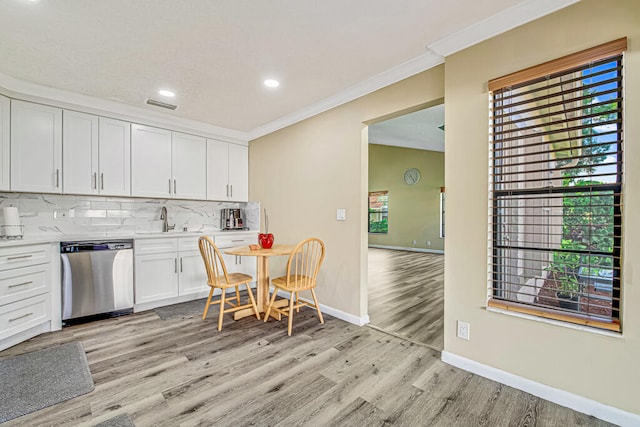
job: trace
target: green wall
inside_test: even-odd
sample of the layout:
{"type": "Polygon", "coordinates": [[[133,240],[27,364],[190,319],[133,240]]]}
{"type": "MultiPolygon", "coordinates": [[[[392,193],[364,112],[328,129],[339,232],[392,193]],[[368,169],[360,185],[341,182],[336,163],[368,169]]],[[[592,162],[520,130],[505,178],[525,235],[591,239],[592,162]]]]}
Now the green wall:
{"type": "Polygon", "coordinates": [[[369,191],[388,191],[389,199],[388,234],[369,234],[369,244],[412,248],[412,247],[435,250],[444,250],[444,239],[439,238],[440,204],[440,188],[444,186],[444,153],[380,145],[369,144],[369,174],[368,185],[369,191]],[[407,185],[404,181],[404,172],[411,168],[417,168],[421,173],[421,180],[416,185],[407,185]],[[426,245],[428,241],[432,242],[430,246],[426,245]]]}

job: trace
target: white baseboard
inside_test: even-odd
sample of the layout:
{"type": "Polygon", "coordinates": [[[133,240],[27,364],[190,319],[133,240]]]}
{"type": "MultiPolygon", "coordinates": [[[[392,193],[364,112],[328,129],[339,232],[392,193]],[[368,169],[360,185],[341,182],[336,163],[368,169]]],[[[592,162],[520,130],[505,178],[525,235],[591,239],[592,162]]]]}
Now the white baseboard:
{"type": "Polygon", "coordinates": [[[631,413],[593,400],[585,397],[539,383],[499,369],[491,367],[446,351],[442,351],[441,360],[446,363],[517,389],[588,415],[622,426],[640,426],[640,414],[631,413]]]}
{"type": "MultiPolygon", "coordinates": [[[[326,305],[319,303],[321,312],[330,315],[339,319],[358,326],[364,326],[370,322],[368,315],[360,317],[350,314],[326,305]]],[[[289,299],[289,293],[284,291],[278,290],[278,296],[289,299]]],[[[301,300],[311,302],[313,302],[305,298],[300,298],[301,300]]]]}
{"type": "Polygon", "coordinates": [[[394,250],[399,250],[415,252],[430,253],[440,254],[444,254],[444,250],[427,249],[423,248],[407,247],[391,246],[383,245],[369,244],[368,247],[373,248],[385,249],[394,250]]]}

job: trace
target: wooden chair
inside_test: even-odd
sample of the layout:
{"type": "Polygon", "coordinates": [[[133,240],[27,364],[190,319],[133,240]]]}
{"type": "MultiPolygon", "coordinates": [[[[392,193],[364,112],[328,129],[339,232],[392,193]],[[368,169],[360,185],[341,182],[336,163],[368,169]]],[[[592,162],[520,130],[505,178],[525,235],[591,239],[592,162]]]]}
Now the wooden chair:
{"type": "MultiPolygon", "coordinates": [[[[301,306],[308,306],[316,309],[321,324],[324,322],[314,289],[317,283],[316,281],[318,273],[324,258],[325,248],[323,241],[316,238],[309,238],[299,243],[291,254],[287,263],[286,276],[279,277],[272,280],[274,291],[264,318],[265,323],[269,320],[269,315],[272,310],[282,315],[288,316],[288,335],[291,336],[294,308],[298,313],[301,306]],[[290,292],[289,302],[287,306],[278,307],[274,305],[278,289],[285,291],[290,292]],[[298,292],[310,290],[314,302],[313,304],[307,301],[300,301],[298,292]]],[[[278,301],[286,301],[286,299],[282,299],[278,301]]]]}
{"type": "Polygon", "coordinates": [[[201,236],[199,239],[199,248],[206,268],[208,279],[208,284],[211,288],[207,300],[202,318],[205,319],[210,305],[220,304],[220,310],[218,324],[218,331],[222,330],[223,318],[225,313],[233,312],[250,307],[253,308],[257,318],[260,319],[260,317],[254,297],[249,284],[254,280],[252,276],[241,273],[228,273],[222,256],[218,249],[215,245],[212,238],[208,236],[201,236]],[[239,286],[245,284],[250,301],[249,304],[241,305],[239,286]],[[217,288],[221,290],[221,295],[219,300],[211,302],[214,291],[217,288]],[[235,297],[226,297],[226,289],[235,287],[235,297]],[[229,305],[232,308],[225,308],[225,304],[229,305]]]}

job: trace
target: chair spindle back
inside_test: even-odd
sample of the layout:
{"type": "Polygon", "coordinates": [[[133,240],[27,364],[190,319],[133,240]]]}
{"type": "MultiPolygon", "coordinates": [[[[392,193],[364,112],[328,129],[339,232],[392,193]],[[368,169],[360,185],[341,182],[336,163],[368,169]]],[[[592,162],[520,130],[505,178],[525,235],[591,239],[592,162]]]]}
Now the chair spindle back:
{"type": "Polygon", "coordinates": [[[315,287],[317,276],[325,255],[325,247],[322,240],[315,238],[309,238],[299,243],[290,256],[287,265],[287,288],[295,289],[297,291],[310,289],[315,287]]]}
{"type": "Polygon", "coordinates": [[[219,280],[223,275],[228,284],[229,280],[226,267],[222,257],[212,238],[208,236],[201,236],[199,239],[199,247],[207,273],[208,279],[208,283],[215,285],[220,285],[219,280]]]}

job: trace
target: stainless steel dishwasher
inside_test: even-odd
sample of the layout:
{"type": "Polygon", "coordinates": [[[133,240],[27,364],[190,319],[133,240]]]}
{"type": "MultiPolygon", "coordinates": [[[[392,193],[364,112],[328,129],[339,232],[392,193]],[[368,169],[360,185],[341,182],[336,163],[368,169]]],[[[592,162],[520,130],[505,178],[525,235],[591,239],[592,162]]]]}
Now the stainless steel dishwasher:
{"type": "Polygon", "coordinates": [[[76,321],[89,320],[97,315],[118,315],[132,312],[133,304],[133,240],[106,240],[102,241],[85,241],[61,242],[62,286],[62,319],[68,323],[72,319],[76,321]]]}

